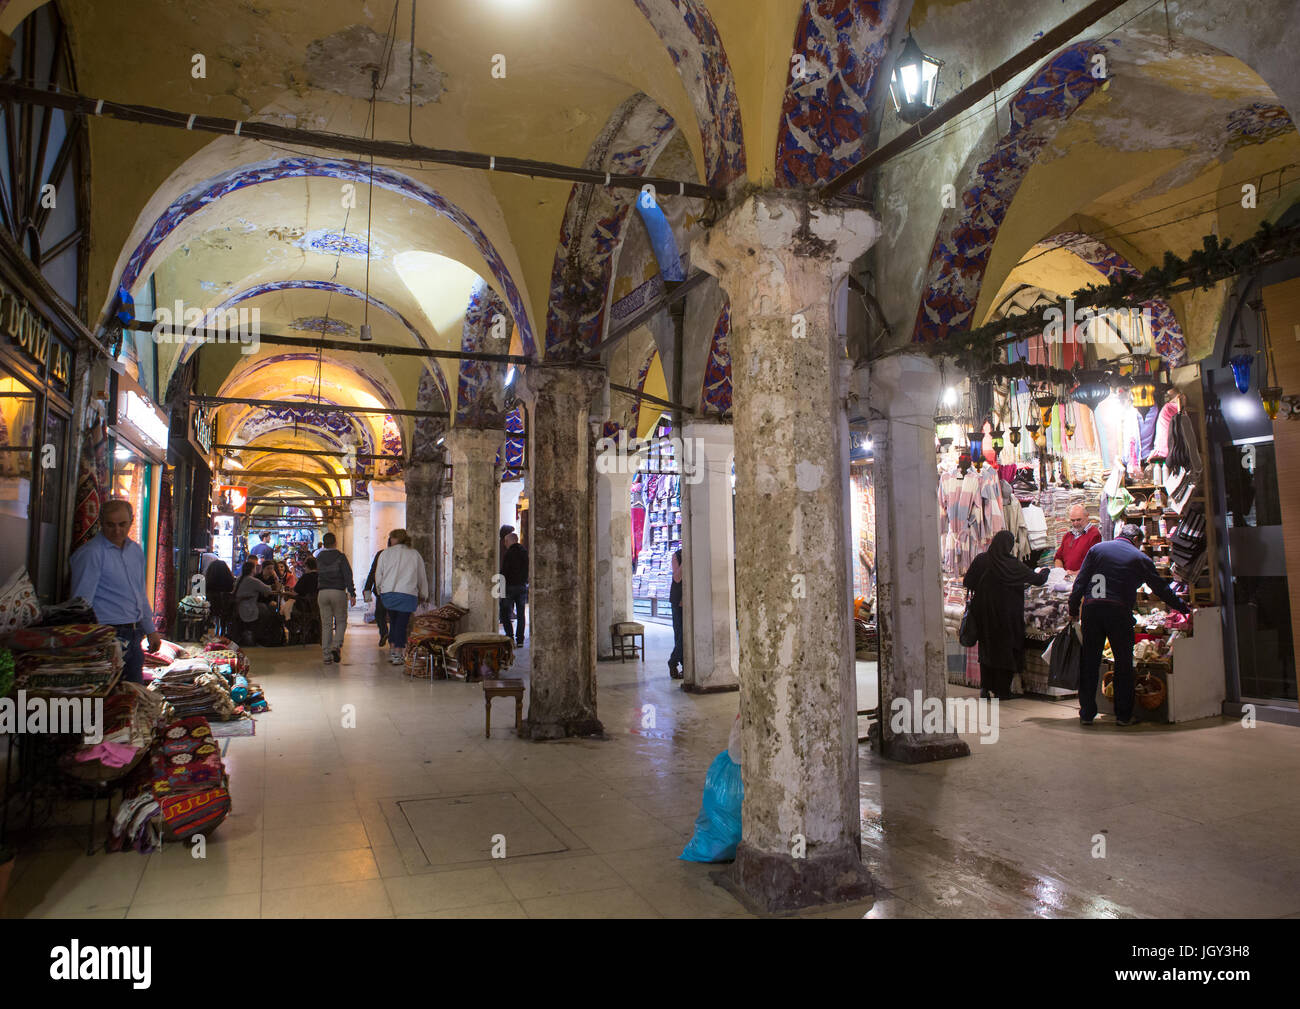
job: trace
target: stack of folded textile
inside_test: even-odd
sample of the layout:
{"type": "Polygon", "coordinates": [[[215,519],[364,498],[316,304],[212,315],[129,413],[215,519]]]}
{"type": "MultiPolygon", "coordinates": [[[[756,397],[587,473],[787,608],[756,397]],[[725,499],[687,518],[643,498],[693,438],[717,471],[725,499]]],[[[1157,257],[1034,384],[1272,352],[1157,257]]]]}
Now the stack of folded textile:
{"type": "Polygon", "coordinates": [[[216,742],[206,719],[197,716],[183,718],[166,727],[152,754],[152,792],[161,809],[164,835],[182,840],[197,834],[205,834],[217,826],[230,810],[228,781],[216,742]]]}
{"type": "Polygon", "coordinates": [[[229,685],[224,676],[212,671],[211,666],[201,659],[180,660],[156,678],[149,687],[167,700],[181,717],[201,716],[223,721],[241,717],[243,713],[231,698],[229,685]]]}
{"type": "Polygon", "coordinates": [[[16,630],[0,639],[0,645],[14,652],[16,687],[30,691],[63,696],[86,696],[105,692],[120,674],[123,665],[121,647],[111,626],[94,624],[73,624],[48,627],[35,626],[16,630]]]}
{"type": "Polygon", "coordinates": [[[158,725],[174,718],[171,708],[160,696],[135,683],[121,683],[105,698],[102,725],[102,738],[97,742],[84,744],[72,752],[71,760],[77,764],[88,765],[90,769],[97,765],[104,769],[125,767],[134,761],[139,751],[152,744],[158,725]]]}
{"type": "Polygon", "coordinates": [[[178,659],[188,658],[190,654],[184,647],[171,641],[163,640],[157,652],[143,651],[145,668],[155,668],[169,666],[178,659]]]}
{"type": "Polygon", "coordinates": [[[146,779],[138,785],[138,793],[124,800],[115,817],[108,847],[115,852],[129,847],[145,853],[159,848],[162,838],[185,840],[195,835],[208,833],[220,823],[230,810],[228,781],[216,742],[206,719],[195,716],[168,721],[158,733],[152,747],[146,779]]]}

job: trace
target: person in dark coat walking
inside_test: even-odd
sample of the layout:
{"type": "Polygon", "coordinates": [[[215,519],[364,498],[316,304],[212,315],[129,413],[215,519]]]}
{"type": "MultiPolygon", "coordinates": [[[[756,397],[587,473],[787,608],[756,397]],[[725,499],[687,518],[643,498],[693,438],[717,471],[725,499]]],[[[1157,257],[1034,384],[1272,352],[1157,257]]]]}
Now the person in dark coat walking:
{"type": "Polygon", "coordinates": [[[1013,555],[1015,539],[1009,531],[1004,530],[995,534],[987,551],[976,556],[964,577],[964,587],[974,592],[971,608],[977,622],[981,688],[981,697],[1010,698],[1012,681],[1015,674],[1023,671],[1024,613],[1024,590],[1027,585],[1044,585],[1050,574],[1050,569],[1031,570],[1013,555]]]}

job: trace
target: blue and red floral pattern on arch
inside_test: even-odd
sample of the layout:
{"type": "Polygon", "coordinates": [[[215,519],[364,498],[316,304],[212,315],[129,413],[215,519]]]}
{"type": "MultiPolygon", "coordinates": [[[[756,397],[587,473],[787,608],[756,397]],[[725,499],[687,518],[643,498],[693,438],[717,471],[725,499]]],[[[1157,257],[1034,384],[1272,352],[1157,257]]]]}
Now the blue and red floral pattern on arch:
{"type": "Polygon", "coordinates": [[[1105,82],[1092,74],[1093,58],[1119,42],[1109,38],[1105,44],[1093,41],[1077,43],[1059,52],[1018,91],[1009,104],[1011,127],[997,142],[991,154],[975,167],[958,200],[958,209],[945,211],[933,248],[914,330],[914,342],[943,341],[952,331],[969,330],[988,262],[1001,225],[1020,186],[1037,157],[1083,101],[1105,82]]]}
{"type": "Polygon", "coordinates": [[[705,376],[701,407],[702,413],[726,414],[730,412],[732,403],[731,359],[729,349],[730,313],[728,300],[724,304],[714,328],[705,376]]]}
{"type": "Polygon", "coordinates": [[[783,105],[776,151],[776,174],[779,184],[792,188],[828,181],[854,165],[864,154],[871,98],[878,68],[887,55],[890,36],[898,15],[899,0],[806,0],[796,30],[783,105]],[[804,72],[801,80],[795,73],[801,65],[804,72]]]}

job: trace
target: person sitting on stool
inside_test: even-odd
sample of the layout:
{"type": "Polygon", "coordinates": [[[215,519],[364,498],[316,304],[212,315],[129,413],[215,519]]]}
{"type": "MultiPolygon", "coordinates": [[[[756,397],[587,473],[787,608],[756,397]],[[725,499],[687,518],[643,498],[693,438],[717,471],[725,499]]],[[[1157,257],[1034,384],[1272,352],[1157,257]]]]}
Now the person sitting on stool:
{"type": "Polygon", "coordinates": [[[1068,607],[1071,619],[1078,618],[1082,603],[1082,645],[1079,676],[1080,722],[1091,726],[1097,713],[1096,691],[1104,644],[1110,642],[1114,660],[1114,708],[1117,725],[1132,725],[1135,699],[1135,685],[1133,669],[1134,625],[1133,611],[1138,588],[1145,583],[1160,598],[1179,613],[1190,614],[1189,609],[1158,573],[1151,558],[1138,548],[1144,537],[1141,527],[1128,523],[1116,539],[1099,543],[1090,549],[1084,559],[1070,595],[1068,607]]]}

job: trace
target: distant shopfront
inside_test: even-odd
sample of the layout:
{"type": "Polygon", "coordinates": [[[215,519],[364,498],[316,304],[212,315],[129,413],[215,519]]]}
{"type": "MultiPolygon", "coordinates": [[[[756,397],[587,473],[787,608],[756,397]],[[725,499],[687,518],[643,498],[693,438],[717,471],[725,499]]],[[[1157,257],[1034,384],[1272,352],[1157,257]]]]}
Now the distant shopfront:
{"type": "Polygon", "coordinates": [[[153,404],[142,387],[129,376],[115,372],[113,386],[114,420],[110,427],[110,497],[130,502],[135,517],[129,536],[140,543],[146,553],[149,576],[148,592],[153,599],[158,556],[159,502],[169,440],[169,425],[166,413],[153,404]]]}

